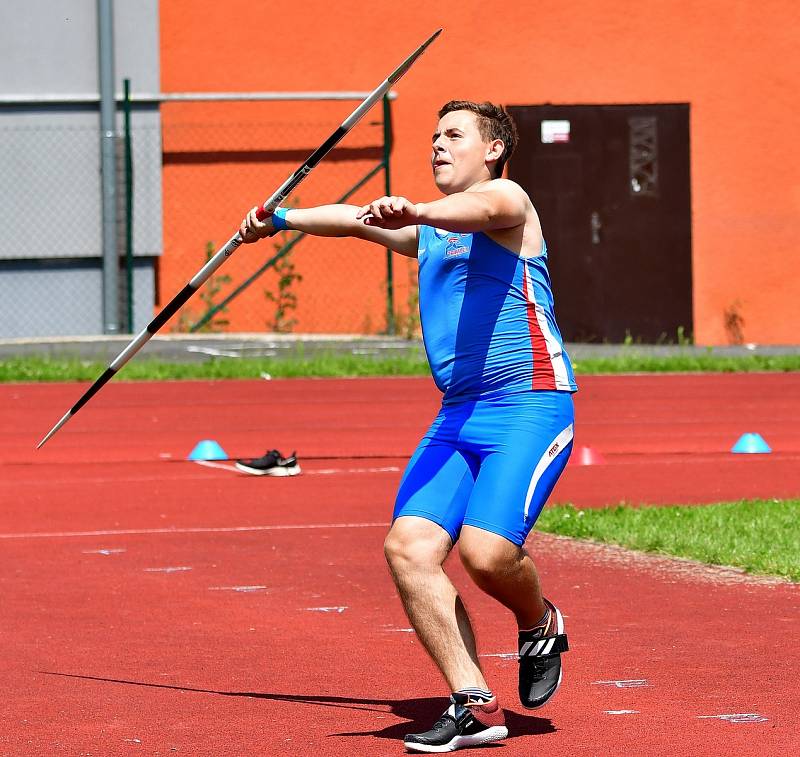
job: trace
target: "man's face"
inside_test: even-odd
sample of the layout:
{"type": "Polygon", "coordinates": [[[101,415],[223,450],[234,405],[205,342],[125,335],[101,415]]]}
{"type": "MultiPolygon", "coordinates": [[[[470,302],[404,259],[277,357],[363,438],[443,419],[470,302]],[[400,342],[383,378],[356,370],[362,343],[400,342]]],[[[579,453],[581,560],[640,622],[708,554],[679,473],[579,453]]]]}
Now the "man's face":
{"type": "Polygon", "coordinates": [[[462,191],[478,181],[488,178],[486,171],[486,157],[491,148],[489,142],[485,142],[479,132],[476,114],[469,111],[454,111],[444,115],[438,123],[433,139],[431,160],[433,169],[434,180],[440,192],[447,194],[462,191]]]}

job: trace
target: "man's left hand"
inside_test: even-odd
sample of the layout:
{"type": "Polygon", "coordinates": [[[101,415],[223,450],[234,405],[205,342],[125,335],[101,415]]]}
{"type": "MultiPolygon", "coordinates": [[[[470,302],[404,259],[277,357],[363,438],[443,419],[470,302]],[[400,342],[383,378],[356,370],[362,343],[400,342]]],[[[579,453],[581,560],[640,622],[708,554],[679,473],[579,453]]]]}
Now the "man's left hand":
{"type": "Polygon", "coordinates": [[[419,223],[419,207],[404,197],[392,196],[384,196],[360,208],[355,218],[363,221],[365,225],[388,229],[399,229],[419,223]]]}

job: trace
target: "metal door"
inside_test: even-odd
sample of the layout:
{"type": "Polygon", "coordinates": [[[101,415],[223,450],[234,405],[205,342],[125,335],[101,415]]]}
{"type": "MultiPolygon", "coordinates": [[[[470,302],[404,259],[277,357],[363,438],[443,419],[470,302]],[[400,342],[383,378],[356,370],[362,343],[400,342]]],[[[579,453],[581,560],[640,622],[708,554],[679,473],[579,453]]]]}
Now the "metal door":
{"type": "Polygon", "coordinates": [[[549,250],[549,266],[554,288],[557,320],[566,341],[619,342],[629,336],[641,342],[676,341],[680,328],[687,335],[692,333],[691,223],[689,155],[689,106],[685,104],[660,105],[592,106],[509,106],[520,130],[520,144],[509,164],[509,177],[525,187],[538,211],[549,250]]]}

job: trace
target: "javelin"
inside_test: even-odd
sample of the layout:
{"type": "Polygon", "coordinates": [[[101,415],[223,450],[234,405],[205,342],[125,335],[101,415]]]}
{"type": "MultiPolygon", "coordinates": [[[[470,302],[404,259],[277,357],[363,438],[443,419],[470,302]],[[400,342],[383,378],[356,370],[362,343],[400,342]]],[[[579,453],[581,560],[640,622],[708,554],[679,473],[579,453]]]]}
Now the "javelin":
{"type": "MultiPolygon", "coordinates": [[[[110,364],[104,372],[55,425],[37,445],[38,450],[109,381],[152,337],[243,242],[238,231],[203,267],[186,285],[110,364]]],[[[271,215],[274,211],[325,156],[353,127],[371,107],[387,93],[392,85],[404,75],[417,59],[443,30],[439,29],[413,53],[371,93],[364,100],[351,114],[274,193],[256,212],[260,221],[271,215]]]]}

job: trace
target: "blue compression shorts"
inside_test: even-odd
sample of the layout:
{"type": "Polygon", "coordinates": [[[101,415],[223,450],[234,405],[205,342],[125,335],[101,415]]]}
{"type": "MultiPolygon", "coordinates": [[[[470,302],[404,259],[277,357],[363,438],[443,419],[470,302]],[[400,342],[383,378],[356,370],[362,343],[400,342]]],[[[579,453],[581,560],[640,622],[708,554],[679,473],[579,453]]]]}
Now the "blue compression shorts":
{"type": "Polygon", "coordinates": [[[410,460],[399,487],[393,517],[416,516],[432,521],[444,528],[455,543],[464,524],[499,534],[519,546],[523,544],[568,460],[572,450],[574,413],[571,393],[555,391],[528,391],[514,394],[444,405],[410,460]]]}

